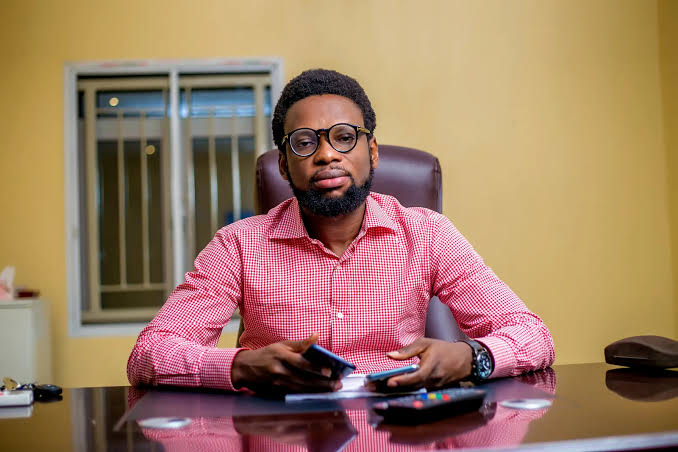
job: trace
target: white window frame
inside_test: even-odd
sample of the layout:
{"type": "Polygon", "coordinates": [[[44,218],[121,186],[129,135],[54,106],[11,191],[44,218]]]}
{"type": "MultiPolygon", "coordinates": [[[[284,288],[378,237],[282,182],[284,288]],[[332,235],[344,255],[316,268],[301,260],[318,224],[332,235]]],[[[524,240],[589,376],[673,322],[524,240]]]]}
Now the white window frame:
{"type": "MultiPolygon", "coordinates": [[[[121,336],[138,335],[147,322],[104,324],[82,324],[81,307],[82,297],[81,284],[85,271],[80,258],[81,234],[79,203],[80,190],[78,174],[79,164],[77,136],[77,112],[78,106],[77,83],[80,76],[107,75],[114,76],[119,75],[168,74],[170,83],[169,100],[171,105],[169,151],[172,156],[170,160],[170,173],[171,205],[173,256],[172,279],[176,286],[183,281],[186,259],[184,247],[178,246],[186,237],[187,216],[186,207],[181,201],[186,180],[181,165],[182,141],[179,124],[179,73],[234,73],[268,71],[271,77],[271,105],[275,106],[283,84],[283,63],[281,58],[268,57],[262,58],[236,59],[232,58],[193,60],[128,60],[81,62],[69,62],[64,65],[64,161],[66,256],[68,331],[70,337],[95,336],[121,336]]],[[[272,143],[260,140],[256,147],[257,157],[273,147],[272,143]]],[[[223,330],[237,332],[239,320],[232,320],[223,330]]],[[[258,124],[257,127],[268,127],[268,124],[258,124]]]]}

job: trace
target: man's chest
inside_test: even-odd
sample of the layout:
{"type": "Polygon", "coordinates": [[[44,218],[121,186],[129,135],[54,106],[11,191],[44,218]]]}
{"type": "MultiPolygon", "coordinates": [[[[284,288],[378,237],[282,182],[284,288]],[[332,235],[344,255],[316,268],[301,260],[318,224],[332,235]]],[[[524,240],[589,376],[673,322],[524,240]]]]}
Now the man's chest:
{"type": "Polygon", "coordinates": [[[312,332],[321,332],[321,342],[326,338],[367,337],[379,331],[397,334],[404,324],[424,318],[430,294],[430,278],[425,254],[403,245],[397,238],[390,236],[375,240],[357,241],[339,258],[326,250],[321,244],[309,242],[296,243],[284,242],[258,250],[256,265],[244,265],[241,311],[249,328],[255,328],[264,333],[271,341],[305,337],[312,332]]]}

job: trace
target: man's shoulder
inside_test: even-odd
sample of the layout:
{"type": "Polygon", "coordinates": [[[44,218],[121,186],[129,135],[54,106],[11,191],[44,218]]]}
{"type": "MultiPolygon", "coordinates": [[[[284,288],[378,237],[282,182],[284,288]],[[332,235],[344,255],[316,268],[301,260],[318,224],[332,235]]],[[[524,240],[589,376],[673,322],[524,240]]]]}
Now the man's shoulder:
{"type": "Polygon", "coordinates": [[[439,213],[433,210],[423,207],[406,207],[401,204],[398,199],[390,195],[375,192],[371,192],[370,197],[375,201],[377,206],[393,221],[397,224],[410,225],[422,225],[436,221],[444,217],[439,213]]]}

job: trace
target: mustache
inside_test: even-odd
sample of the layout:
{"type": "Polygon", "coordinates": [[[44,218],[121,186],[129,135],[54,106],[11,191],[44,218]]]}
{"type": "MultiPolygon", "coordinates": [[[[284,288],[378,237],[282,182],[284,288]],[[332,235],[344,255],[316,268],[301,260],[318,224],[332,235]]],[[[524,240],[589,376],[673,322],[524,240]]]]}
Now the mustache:
{"type": "Polygon", "coordinates": [[[332,177],[336,177],[347,176],[352,179],[354,178],[351,173],[344,168],[338,165],[334,165],[328,167],[319,169],[311,176],[310,181],[313,182],[320,180],[325,179],[332,177]]]}

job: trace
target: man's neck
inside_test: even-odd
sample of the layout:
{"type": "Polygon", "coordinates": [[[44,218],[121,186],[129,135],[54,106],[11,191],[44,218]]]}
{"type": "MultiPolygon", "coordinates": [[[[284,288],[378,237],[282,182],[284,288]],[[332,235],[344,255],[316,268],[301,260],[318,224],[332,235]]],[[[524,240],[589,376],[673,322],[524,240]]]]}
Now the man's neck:
{"type": "Polygon", "coordinates": [[[314,215],[302,209],[302,216],[306,228],[310,237],[320,240],[326,247],[340,257],[341,257],[348,247],[358,234],[361,228],[366,208],[366,202],[359,207],[348,214],[332,217],[320,216],[314,215]]]}

